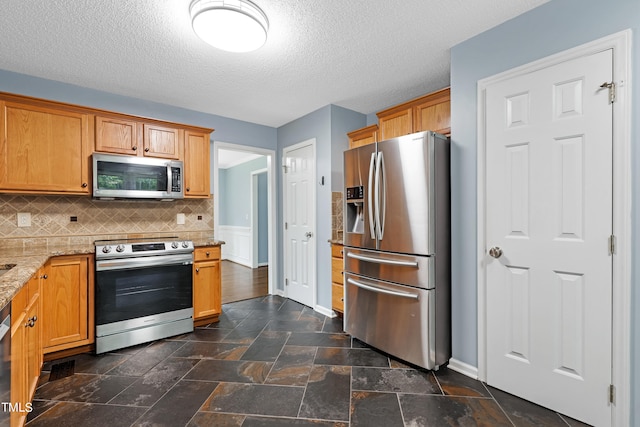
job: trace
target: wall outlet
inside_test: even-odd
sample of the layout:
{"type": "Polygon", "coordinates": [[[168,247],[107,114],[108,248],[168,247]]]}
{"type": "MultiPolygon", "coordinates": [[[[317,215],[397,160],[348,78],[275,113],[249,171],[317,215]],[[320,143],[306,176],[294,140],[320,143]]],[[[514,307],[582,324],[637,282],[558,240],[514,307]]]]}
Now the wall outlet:
{"type": "Polygon", "coordinates": [[[18,227],[30,227],[31,225],[31,214],[29,213],[17,213],[17,223],[18,227]]]}
{"type": "Polygon", "coordinates": [[[176,217],[176,221],[178,225],[184,225],[186,220],[185,215],[184,213],[178,213],[176,217]]]}

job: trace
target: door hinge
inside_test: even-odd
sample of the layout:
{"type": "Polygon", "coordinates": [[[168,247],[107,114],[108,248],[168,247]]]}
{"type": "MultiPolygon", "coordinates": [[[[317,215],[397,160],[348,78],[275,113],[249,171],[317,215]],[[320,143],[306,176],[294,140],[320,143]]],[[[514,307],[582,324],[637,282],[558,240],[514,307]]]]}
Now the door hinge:
{"type": "Polygon", "coordinates": [[[608,395],[609,399],[609,403],[615,404],[615,387],[612,383],[609,387],[609,391],[608,395]]]}
{"type": "Polygon", "coordinates": [[[285,278],[285,286],[289,286],[289,282],[288,278],[285,278]]]}
{"type": "Polygon", "coordinates": [[[608,243],[609,255],[611,255],[615,254],[616,244],[616,239],[615,235],[610,235],[609,238],[608,243]]]}
{"type": "Polygon", "coordinates": [[[616,83],[614,82],[606,82],[602,84],[601,83],[600,88],[608,88],[609,92],[609,103],[614,103],[616,100],[616,83]]]}
{"type": "Polygon", "coordinates": [[[288,230],[288,222],[285,222],[285,230],[288,230]]]}
{"type": "Polygon", "coordinates": [[[287,165],[282,165],[284,175],[285,174],[287,174],[288,170],[288,169],[287,165]]]}

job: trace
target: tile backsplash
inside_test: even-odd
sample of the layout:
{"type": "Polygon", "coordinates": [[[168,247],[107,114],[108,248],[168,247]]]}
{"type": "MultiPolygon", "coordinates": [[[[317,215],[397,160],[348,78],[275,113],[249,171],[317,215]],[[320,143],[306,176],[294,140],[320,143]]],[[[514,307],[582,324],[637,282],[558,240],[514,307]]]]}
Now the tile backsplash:
{"type": "Polygon", "coordinates": [[[332,240],[343,240],[343,192],[332,192],[332,240]]]}
{"type": "Polygon", "coordinates": [[[0,195],[0,247],[20,247],[31,244],[49,245],[66,244],[77,242],[90,243],[98,239],[150,236],[177,236],[188,239],[203,238],[210,237],[213,233],[213,199],[187,199],[168,202],[152,201],[100,201],[85,197],[51,196],[0,195]],[[31,217],[31,227],[18,227],[17,213],[29,213],[31,217]],[[178,213],[185,213],[185,225],[178,225],[176,218],[178,213]]]}

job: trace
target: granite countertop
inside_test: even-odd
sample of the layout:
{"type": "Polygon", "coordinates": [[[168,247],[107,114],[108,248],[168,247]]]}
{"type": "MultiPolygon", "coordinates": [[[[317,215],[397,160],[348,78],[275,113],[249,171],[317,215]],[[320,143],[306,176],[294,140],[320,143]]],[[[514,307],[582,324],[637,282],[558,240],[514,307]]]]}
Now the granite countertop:
{"type": "MultiPolygon", "coordinates": [[[[95,248],[93,244],[69,244],[71,245],[53,246],[35,246],[27,248],[8,248],[0,249],[0,267],[15,265],[0,275],[0,309],[10,302],[17,293],[41,267],[45,265],[49,258],[54,256],[94,254],[95,248]]],[[[209,238],[192,240],[195,247],[214,246],[219,246],[226,242],[209,238]]]]}
{"type": "Polygon", "coordinates": [[[332,239],[328,239],[328,242],[331,244],[340,245],[344,245],[343,240],[332,239]]]}

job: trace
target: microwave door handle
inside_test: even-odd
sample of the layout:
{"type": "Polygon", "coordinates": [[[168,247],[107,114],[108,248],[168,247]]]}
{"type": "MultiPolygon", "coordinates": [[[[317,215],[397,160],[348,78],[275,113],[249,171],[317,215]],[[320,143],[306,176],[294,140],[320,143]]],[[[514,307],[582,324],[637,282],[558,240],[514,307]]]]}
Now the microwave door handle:
{"type": "Polygon", "coordinates": [[[376,153],[374,151],[371,156],[369,168],[368,187],[367,189],[368,193],[367,199],[368,201],[368,209],[367,209],[369,221],[369,226],[371,237],[371,239],[375,239],[375,225],[373,211],[373,204],[372,206],[373,198],[373,194],[372,194],[374,174],[376,153]]]}
{"type": "Polygon", "coordinates": [[[168,177],[167,181],[167,185],[166,194],[169,195],[171,194],[172,186],[173,179],[172,172],[171,164],[169,162],[167,165],[167,177],[168,177]]]}

